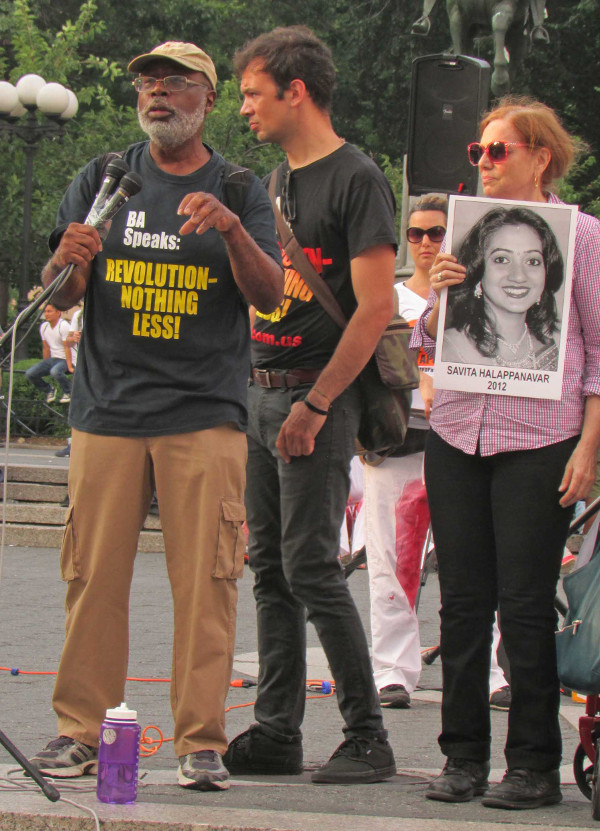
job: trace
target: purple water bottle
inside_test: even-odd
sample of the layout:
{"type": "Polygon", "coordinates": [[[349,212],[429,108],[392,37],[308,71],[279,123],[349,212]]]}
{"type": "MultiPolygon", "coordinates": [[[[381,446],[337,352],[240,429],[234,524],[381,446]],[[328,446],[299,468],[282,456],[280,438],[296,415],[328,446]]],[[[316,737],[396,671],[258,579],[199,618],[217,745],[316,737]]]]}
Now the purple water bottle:
{"type": "Polygon", "coordinates": [[[123,702],[118,708],[108,709],[100,730],[100,740],[98,757],[97,798],[104,803],[125,804],[135,802],[137,794],[139,753],[141,729],[137,721],[137,712],[129,709],[123,702]]]}

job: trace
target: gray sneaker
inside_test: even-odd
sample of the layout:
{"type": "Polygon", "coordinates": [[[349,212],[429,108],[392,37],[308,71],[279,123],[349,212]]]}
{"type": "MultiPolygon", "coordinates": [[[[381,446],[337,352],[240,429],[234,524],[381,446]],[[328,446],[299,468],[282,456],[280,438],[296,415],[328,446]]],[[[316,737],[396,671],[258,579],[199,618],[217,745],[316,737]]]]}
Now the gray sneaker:
{"type": "Polygon", "coordinates": [[[56,778],[70,778],[97,773],[97,765],[98,751],[96,747],[92,747],[66,736],[61,736],[50,741],[45,748],[30,759],[31,765],[44,775],[56,778]]]}
{"type": "Polygon", "coordinates": [[[179,757],[178,784],[186,788],[206,791],[213,790],[224,790],[230,788],[229,774],[219,753],[213,750],[204,750],[179,757]]]}

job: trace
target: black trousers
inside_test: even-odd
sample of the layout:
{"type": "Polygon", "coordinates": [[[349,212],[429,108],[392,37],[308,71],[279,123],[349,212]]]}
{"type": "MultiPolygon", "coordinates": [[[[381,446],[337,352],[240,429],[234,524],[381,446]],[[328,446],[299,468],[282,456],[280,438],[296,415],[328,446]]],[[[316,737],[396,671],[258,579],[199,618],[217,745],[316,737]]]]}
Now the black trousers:
{"type": "Polygon", "coordinates": [[[435,544],[438,558],[441,595],[441,649],[443,684],[441,750],[446,756],[485,761],[490,755],[489,672],[493,615],[499,608],[502,637],[510,664],[512,701],[505,752],[508,768],[524,767],[543,771],[560,767],[561,738],[558,720],[559,696],[554,636],[557,620],[553,604],[563,551],[573,510],[560,507],[558,488],[567,462],[577,442],[577,437],[539,449],[501,453],[485,457],[468,455],[448,444],[430,429],[426,443],[425,474],[435,544]]]}
{"type": "Polygon", "coordinates": [[[306,698],[306,618],[314,624],[335,681],[337,698],[344,721],[344,736],[386,737],[365,632],[338,560],[340,528],[348,499],[350,462],[353,454],[360,413],[360,400],[354,384],[335,399],[326,421],[317,436],[313,453],[285,463],[274,445],[283,422],[289,414],[292,404],[306,396],[306,386],[283,391],[251,385],[248,391],[249,428],[246,503],[250,534],[249,563],[255,577],[254,594],[256,598],[259,674],[254,716],[266,733],[277,739],[288,740],[300,737],[306,698]]]}

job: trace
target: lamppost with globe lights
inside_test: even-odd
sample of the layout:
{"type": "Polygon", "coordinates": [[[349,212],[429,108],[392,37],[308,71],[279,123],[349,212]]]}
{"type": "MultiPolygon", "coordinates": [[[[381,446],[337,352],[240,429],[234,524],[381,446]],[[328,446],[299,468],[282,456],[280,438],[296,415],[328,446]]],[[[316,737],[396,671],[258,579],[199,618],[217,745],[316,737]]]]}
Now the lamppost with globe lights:
{"type": "Polygon", "coordinates": [[[28,74],[19,79],[15,86],[6,81],[0,81],[0,132],[7,133],[11,139],[14,135],[23,141],[26,161],[24,187],[24,205],[21,268],[19,287],[18,310],[21,311],[27,304],[27,296],[29,285],[34,158],[41,140],[48,137],[59,137],[64,134],[65,124],[77,113],[78,103],[75,93],[56,83],[47,83],[40,75],[28,74]],[[44,120],[38,120],[37,110],[45,116],[44,120]]]}

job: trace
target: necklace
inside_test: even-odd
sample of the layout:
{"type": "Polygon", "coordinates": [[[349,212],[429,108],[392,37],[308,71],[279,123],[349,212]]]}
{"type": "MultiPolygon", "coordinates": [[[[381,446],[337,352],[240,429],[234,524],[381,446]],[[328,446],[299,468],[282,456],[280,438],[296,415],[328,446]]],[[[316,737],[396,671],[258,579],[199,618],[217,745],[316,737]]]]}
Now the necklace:
{"type": "Polygon", "coordinates": [[[504,339],[501,335],[497,335],[498,340],[502,342],[511,353],[516,357],[517,354],[525,339],[529,332],[527,325],[525,325],[523,333],[517,342],[511,343],[504,339]]]}
{"type": "Polygon", "coordinates": [[[495,357],[496,363],[500,366],[511,368],[529,368],[538,369],[538,363],[535,352],[535,348],[527,325],[523,334],[517,344],[512,344],[505,341],[501,336],[497,336],[499,340],[503,342],[514,356],[513,360],[502,358],[498,352],[495,357]],[[527,348],[525,352],[521,357],[517,359],[516,355],[525,338],[527,338],[527,348]]]}

